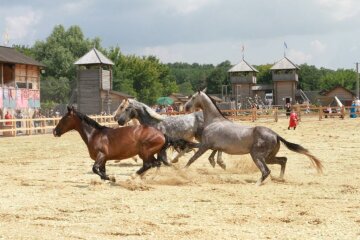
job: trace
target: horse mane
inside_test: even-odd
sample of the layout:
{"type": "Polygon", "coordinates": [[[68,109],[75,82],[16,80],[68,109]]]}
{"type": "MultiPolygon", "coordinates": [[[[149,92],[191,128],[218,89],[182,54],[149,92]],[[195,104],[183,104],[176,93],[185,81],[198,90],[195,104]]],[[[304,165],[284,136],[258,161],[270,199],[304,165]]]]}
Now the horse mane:
{"type": "Polygon", "coordinates": [[[221,114],[221,116],[227,120],[229,120],[221,111],[218,107],[215,100],[211,97],[205,92],[203,92],[211,101],[216,108],[219,113],[221,114]]]}
{"type": "Polygon", "coordinates": [[[81,121],[83,121],[92,127],[97,128],[95,129],[101,130],[106,128],[108,127],[104,126],[101,125],[97,122],[86,115],[74,110],[74,113],[78,116],[81,121]]]}
{"type": "Polygon", "coordinates": [[[143,108],[151,117],[156,119],[160,121],[162,121],[166,118],[165,117],[159,114],[152,109],[152,108],[145,104],[141,102],[139,102],[134,99],[129,99],[129,102],[136,107],[143,108]]]}

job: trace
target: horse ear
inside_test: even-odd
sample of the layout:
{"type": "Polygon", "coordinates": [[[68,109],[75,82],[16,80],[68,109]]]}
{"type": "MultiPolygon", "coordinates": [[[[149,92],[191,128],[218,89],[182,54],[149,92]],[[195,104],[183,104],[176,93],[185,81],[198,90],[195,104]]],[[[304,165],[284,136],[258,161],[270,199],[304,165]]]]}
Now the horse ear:
{"type": "Polygon", "coordinates": [[[68,105],[67,108],[68,112],[72,111],[71,110],[71,109],[68,105]]]}
{"type": "Polygon", "coordinates": [[[207,91],[207,87],[206,87],[201,91],[205,93],[207,91]]]}

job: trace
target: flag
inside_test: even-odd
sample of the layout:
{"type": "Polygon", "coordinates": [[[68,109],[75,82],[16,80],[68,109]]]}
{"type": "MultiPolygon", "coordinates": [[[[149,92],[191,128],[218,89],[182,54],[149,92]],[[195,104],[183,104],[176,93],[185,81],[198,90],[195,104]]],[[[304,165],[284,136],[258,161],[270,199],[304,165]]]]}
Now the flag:
{"type": "Polygon", "coordinates": [[[288,48],[286,42],[284,42],[284,47],[287,48],[288,48]]]}

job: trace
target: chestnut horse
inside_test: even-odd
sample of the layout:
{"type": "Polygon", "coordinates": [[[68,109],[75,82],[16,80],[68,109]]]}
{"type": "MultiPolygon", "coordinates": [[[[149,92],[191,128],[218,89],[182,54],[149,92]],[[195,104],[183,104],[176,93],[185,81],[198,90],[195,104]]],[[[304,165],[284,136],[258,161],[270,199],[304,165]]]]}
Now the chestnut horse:
{"type": "Polygon", "coordinates": [[[53,131],[54,137],[59,137],[63,134],[71,130],[77,130],[87,146],[91,159],[95,160],[92,170],[104,180],[111,180],[106,174],[105,163],[109,160],[123,160],[138,155],[143,161],[143,166],[136,172],[139,176],[152,167],[160,166],[161,162],[156,159],[154,155],[160,152],[166,145],[166,138],[160,131],[152,127],[141,125],[129,126],[113,129],[99,124],[87,116],[77,111],[72,107],[68,107],[68,111],[65,116],[64,115],[53,131]]]}

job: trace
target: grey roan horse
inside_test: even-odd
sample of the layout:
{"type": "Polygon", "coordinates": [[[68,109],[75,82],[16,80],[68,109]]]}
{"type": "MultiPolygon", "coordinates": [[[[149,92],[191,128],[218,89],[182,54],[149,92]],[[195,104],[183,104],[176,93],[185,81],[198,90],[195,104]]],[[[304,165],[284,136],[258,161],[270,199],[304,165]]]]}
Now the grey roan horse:
{"type": "Polygon", "coordinates": [[[250,154],[254,162],[262,174],[261,178],[256,182],[259,186],[269,175],[270,171],[266,164],[281,164],[281,169],[280,178],[283,179],[287,160],[287,157],[276,157],[280,147],[280,140],[290,150],[308,156],[313,163],[318,172],[322,172],[322,165],[321,161],[311,154],[308,150],[297,144],[289,142],[270,129],[265,127],[259,126],[253,127],[237,124],[225,118],[210,97],[201,91],[197,91],[188,101],[185,106],[186,110],[202,108],[204,116],[204,128],[198,151],[194,155],[188,162],[186,166],[188,167],[208,149],[222,151],[234,155],[250,154]]]}
{"type": "MultiPolygon", "coordinates": [[[[158,129],[169,137],[176,139],[182,139],[190,143],[194,138],[199,141],[201,140],[201,136],[202,134],[204,121],[202,112],[197,112],[189,114],[169,117],[165,117],[157,113],[151,108],[145,104],[132,99],[124,99],[114,113],[114,119],[122,126],[132,119],[137,119],[140,123],[154,127],[158,129]]],[[[178,159],[192,146],[185,145],[181,152],[172,160],[173,163],[178,161],[178,159]]],[[[221,158],[221,152],[218,152],[217,164],[224,169],[227,167],[221,158]]],[[[209,157],[209,161],[214,168],[215,162],[214,157],[217,151],[213,151],[209,157]]]]}

